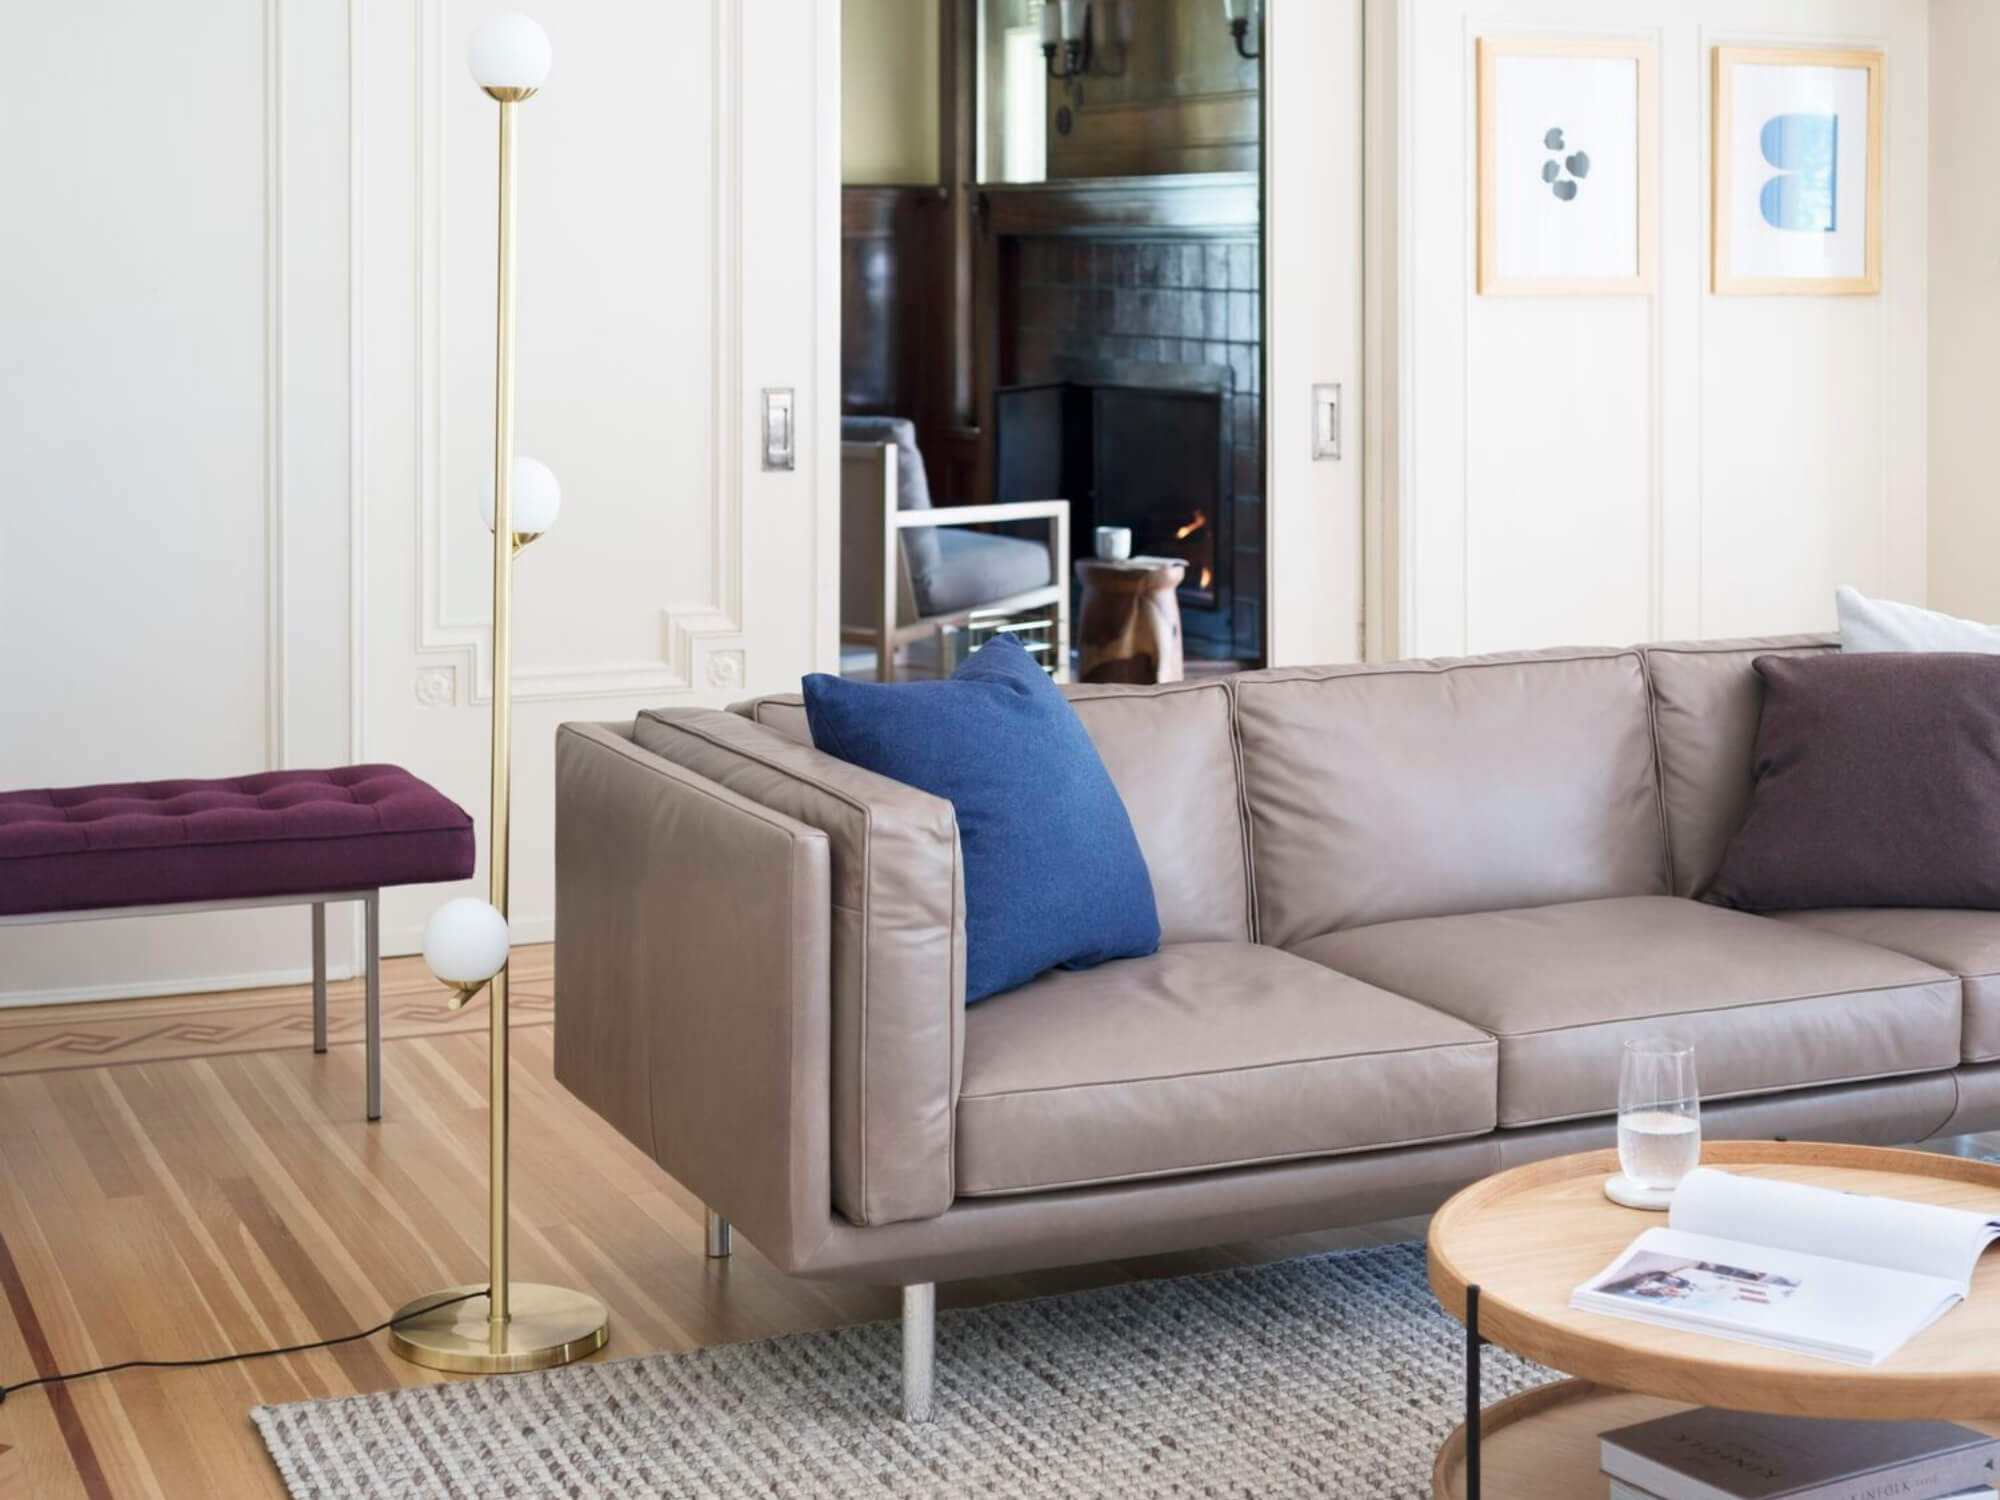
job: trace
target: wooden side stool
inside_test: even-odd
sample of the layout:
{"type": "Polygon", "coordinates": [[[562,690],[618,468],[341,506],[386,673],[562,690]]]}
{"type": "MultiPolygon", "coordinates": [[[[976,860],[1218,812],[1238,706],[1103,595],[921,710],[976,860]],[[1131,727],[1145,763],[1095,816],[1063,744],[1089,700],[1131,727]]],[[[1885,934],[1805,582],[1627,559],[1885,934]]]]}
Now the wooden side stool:
{"type": "Polygon", "coordinates": [[[1083,590],[1077,626],[1079,649],[1078,680],[1087,683],[1164,683],[1180,681],[1185,673],[1177,590],[1185,576],[1187,564],[1178,558],[1137,557],[1124,560],[1081,558],[1074,565],[1083,590]]]}

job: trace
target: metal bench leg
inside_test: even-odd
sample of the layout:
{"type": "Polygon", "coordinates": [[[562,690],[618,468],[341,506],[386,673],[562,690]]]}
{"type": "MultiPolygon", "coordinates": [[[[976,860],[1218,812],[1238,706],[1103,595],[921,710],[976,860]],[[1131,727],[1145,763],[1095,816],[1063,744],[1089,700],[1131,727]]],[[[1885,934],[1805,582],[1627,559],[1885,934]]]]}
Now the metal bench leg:
{"type": "Polygon", "coordinates": [[[730,1257],[733,1251],[733,1235],[730,1222],[710,1207],[706,1212],[706,1254],[708,1258],[717,1259],[730,1257]]]}
{"type": "Polygon", "coordinates": [[[902,1289],[902,1398],[904,1419],[911,1423],[927,1423],[932,1419],[935,1351],[935,1283],[907,1284],[902,1289]]]}
{"type": "Polygon", "coordinates": [[[328,1001],[327,992],[325,903],[313,902],[311,908],[312,969],[313,996],[312,1000],[313,1052],[324,1055],[328,1046],[328,1001]]]}
{"type": "Polygon", "coordinates": [[[380,992],[380,909],[379,890],[366,892],[363,898],[365,922],[365,946],[366,1118],[372,1122],[381,1118],[381,1015],[380,992]]]}

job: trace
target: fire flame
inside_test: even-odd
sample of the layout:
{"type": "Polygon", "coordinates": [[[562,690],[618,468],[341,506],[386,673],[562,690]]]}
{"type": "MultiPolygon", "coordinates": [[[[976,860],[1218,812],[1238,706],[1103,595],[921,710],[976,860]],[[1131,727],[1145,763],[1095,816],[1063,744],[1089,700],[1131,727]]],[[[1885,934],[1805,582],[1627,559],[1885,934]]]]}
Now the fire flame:
{"type": "Polygon", "coordinates": [[[1178,528],[1175,533],[1176,540],[1184,540],[1206,526],[1208,521],[1205,511],[1197,510],[1191,520],[1178,528]]]}
{"type": "Polygon", "coordinates": [[[1213,577],[1213,570],[1208,567],[1203,567],[1200,572],[1199,587],[1206,589],[1212,585],[1213,577]]]}

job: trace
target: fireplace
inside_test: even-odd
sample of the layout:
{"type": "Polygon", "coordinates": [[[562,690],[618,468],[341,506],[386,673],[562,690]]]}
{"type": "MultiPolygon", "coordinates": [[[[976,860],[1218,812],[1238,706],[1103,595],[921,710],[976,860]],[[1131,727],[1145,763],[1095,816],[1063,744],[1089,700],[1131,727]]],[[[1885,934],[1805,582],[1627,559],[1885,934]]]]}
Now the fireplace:
{"type": "Polygon", "coordinates": [[[1228,639],[1234,564],[1233,512],[1233,464],[1226,419],[1226,394],[1213,367],[1196,367],[1214,383],[1211,389],[1174,389],[1157,386],[1102,385],[1091,387],[1091,525],[1127,526],[1132,530],[1134,554],[1180,557],[1189,564],[1179,595],[1187,631],[1228,639]],[[1219,631],[1195,631],[1193,616],[1212,614],[1219,631]]]}
{"type": "Polygon", "coordinates": [[[1065,379],[1000,389],[995,394],[996,500],[1066,497],[1072,501],[1072,546],[1087,556],[1097,525],[1130,527],[1133,554],[1181,558],[1188,564],[1179,594],[1185,646],[1191,654],[1225,659],[1236,654],[1237,536],[1236,461],[1231,433],[1232,371],[1225,365],[1060,361],[1065,379]]]}

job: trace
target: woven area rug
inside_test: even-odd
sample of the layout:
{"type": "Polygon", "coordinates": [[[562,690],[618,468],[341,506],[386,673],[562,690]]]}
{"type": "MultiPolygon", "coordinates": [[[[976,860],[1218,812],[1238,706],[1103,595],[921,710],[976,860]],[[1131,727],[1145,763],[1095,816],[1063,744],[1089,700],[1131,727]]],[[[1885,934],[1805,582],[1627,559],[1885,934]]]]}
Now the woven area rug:
{"type": "MultiPolygon", "coordinates": [[[[1463,1335],[1426,1289],[1422,1247],[1408,1244],[939,1314],[937,1420],[914,1428],[898,1418],[900,1333],[888,1323],[508,1377],[257,1409],[253,1415],[293,1497],[743,1497],[784,1500],[824,1497],[1338,1497],[1342,1500],[1417,1500],[1428,1495],[1433,1455],[1462,1412],[1463,1335]]],[[[1550,1376],[1494,1348],[1485,1363],[1488,1401],[1550,1376]]]]}

